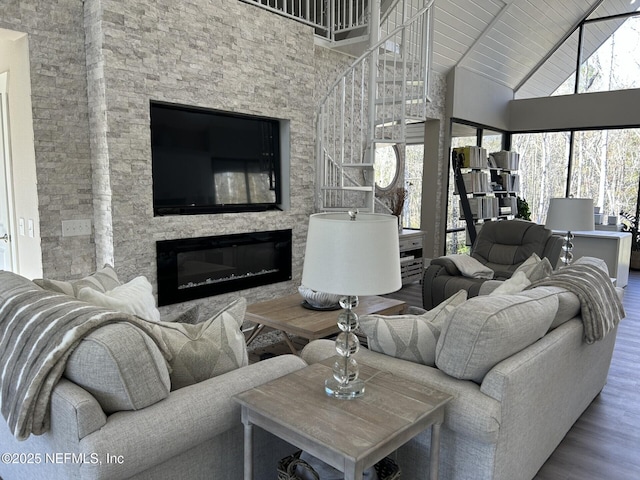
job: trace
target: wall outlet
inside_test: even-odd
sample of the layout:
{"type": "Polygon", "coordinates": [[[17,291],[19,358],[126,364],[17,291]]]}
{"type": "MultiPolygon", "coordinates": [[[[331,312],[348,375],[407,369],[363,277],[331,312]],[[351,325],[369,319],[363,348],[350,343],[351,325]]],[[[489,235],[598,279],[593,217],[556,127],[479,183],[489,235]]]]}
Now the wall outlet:
{"type": "Polygon", "coordinates": [[[20,219],[19,217],[19,234],[20,236],[24,236],[25,234],[25,219],[21,217],[20,219]]]}
{"type": "Polygon", "coordinates": [[[30,238],[34,238],[34,223],[33,219],[28,219],[28,235],[30,238]]]}
{"type": "Polygon", "coordinates": [[[62,220],[62,237],[76,236],[80,236],[91,235],[91,219],[84,219],[80,220],[62,220]]]}

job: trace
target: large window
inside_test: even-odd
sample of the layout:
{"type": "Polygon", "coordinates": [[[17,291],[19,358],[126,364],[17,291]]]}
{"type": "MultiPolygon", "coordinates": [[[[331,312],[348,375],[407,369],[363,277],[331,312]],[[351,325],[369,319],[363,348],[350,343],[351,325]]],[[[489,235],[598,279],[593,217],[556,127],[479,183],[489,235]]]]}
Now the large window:
{"type": "Polygon", "coordinates": [[[570,132],[546,132],[542,133],[512,135],[512,150],[520,153],[520,162],[519,169],[521,188],[520,197],[527,201],[531,214],[531,220],[537,223],[544,223],[548,206],[548,199],[554,197],[564,197],[566,191],[568,162],[570,147],[570,132]]]}
{"type": "Polygon", "coordinates": [[[424,152],[424,144],[411,144],[406,146],[406,153],[404,175],[405,173],[405,184],[408,192],[407,199],[404,205],[403,217],[404,227],[410,229],[421,229],[421,223],[422,188],[423,178],[424,152]]]}
{"type": "Polygon", "coordinates": [[[594,206],[599,207],[602,223],[607,223],[609,215],[614,219],[622,211],[634,213],[638,194],[638,178],[640,170],[640,129],[599,130],[567,132],[551,132],[513,135],[512,140],[513,149],[521,154],[520,170],[522,194],[529,204],[532,221],[545,224],[549,198],[570,196],[594,199],[594,206]]]}
{"type": "Polygon", "coordinates": [[[640,4],[636,1],[606,0],[585,20],[549,55],[547,59],[518,86],[515,98],[525,98],[619,90],[635,88],[640,88],[640,63],[637,58],[640,47],[640,4]]]}

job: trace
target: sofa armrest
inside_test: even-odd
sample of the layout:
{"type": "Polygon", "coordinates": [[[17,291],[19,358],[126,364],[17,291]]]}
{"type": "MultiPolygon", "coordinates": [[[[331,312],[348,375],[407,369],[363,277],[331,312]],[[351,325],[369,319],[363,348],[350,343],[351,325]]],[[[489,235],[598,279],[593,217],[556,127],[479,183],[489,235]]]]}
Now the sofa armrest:
{"type": "Polygon", "coordinates": [[[591,345],[583,341],[583,328],[581,318],[575,317],[551,331],[535,343],[501,362],[488,372],[481,385],[481,391],[501,403],[503,417],[499,444],[497,448],[503,458],[497,460],[504,472],[517,471],[522,472],[522,477],[531,478],[557,446],[574,423],[605,385],[617,331],[612,331],[602,340],[591,345]]]}
{"type": "Polygon", "coordinates": [[[462,274],[453,261],[445,256],[441,256],[433,259],[430,261],[430,265],[436,265],[444,268],[447,274],[452,275],[462,275],[462,274]]]}
{"type": "Polygon", "coordinates": [[[233,428],[241,426],[240,406],[232,396],[306,366],[304,361],[293,355],[283,355],[259,362],[171,392],[167,398],[153,405],[137,411],[123,411],[112,414],[103,428],[84,438],[81,443],[81,452],[116,455],[121,455],[125,462],[97,465],[83,465],[84,475],[88,478],[127,478],[162,462],[233,428]]]}

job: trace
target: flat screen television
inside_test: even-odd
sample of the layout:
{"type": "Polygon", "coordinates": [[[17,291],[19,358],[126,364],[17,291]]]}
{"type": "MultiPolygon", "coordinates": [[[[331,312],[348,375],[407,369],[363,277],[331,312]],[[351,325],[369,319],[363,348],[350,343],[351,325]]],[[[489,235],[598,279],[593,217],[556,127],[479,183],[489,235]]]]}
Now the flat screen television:
{"type": "Polygon", "coordinates": [[[280,208],[282,193],[280,121],[275,119],[151,101],[150,109],[154,216],[255,211],[263,211],[280,208]]]}

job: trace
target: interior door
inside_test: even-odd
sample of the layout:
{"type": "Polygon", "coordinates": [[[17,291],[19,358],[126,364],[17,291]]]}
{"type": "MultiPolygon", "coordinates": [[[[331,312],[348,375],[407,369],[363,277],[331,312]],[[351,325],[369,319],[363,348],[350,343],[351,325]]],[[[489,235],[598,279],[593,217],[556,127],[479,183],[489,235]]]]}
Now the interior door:
{"type": "Polygon", "coordinates": [[[15,248],[12,242],[12,232],[11,213],[12,209],[11,194],[10,161],[8,157],[9,152],[8,137],[8,125],[6,83],[6,72],[0,75],[0,270],[14,271],[15,263],[15,248]]]}

